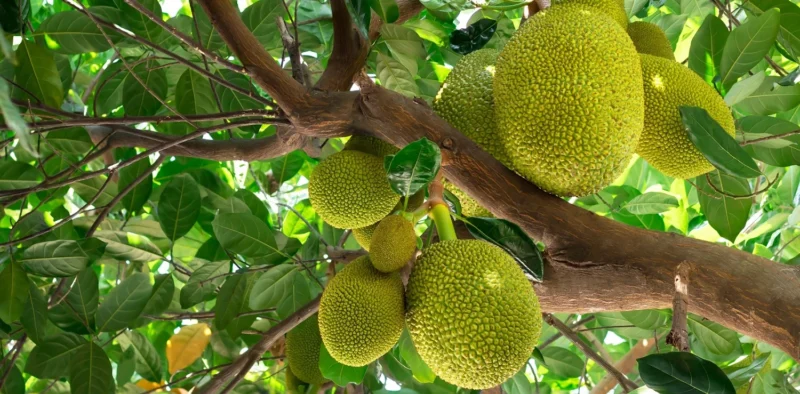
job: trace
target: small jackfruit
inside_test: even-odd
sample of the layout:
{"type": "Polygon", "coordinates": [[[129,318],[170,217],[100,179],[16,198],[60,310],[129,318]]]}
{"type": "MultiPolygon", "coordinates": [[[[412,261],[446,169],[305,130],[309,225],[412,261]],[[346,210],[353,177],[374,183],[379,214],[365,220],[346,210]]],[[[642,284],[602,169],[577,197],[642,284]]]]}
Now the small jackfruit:
{"type": "Polygon", "coordinates": [[[629,21],[624,4],[624,0],[555,0],[552,4],[578,4],[594,8],[611,18],[624,28],[628,25],[629,21]]]}
{"type": "Polygon", "coordinates": [[[490,211],[483,207],[474,199],[451,183],[445,180],[443,183],[445,189],[449,191],[458,198],[461,208],[462,215],[469,217],[493,217],[490,211]]]}
{"type": "Polygon", "coordinates": [[[358,243],[364,250],[368,251],[370,250],[371,240],[373,236],[374,232],[377,227],[379,222],[368,226],[360,228],[352,229],[352,233],[354,237],[358,243]]]}
{"type": "Polygon", "coordinates": [[[335,153],[319,164],[310,175],[308,190],[312,206],[324,221],[337,228],[359,228],[373,224],[389,214],[397,203],[399,196],[392,190],[385,172],[382,158],[355,150],[348,150],[335,153]]]}
{"type": "Polygon", "coordinates": [[[500,248],[487,242],[475,240],[446,240],[427,247],[416,262],[409,279],[407,290],[408,308],[406,318],[411,337],[421,357],[436,375],[451,384],[470,389],[484,389],[498,385],[514,375],[528,360],[539,338],[542,320],[538,299],[530,283],[512,257],[500,248]]]}
{"type": "Polygon", "coordinates": [[[397,271],[403,268],[416,252],[417,241],[417,237],[412,223],[401,216],[397,215],[390,215],[380,221],[372,237],[370,244],[370,259],[373,265],[377,270],[387,273],[397,271]]]}
{"type": "Polygon", "coordinates": [[[362,135],[354,135],[347,142],[343,150],[354,150],[364,152],[383,158],[384,156],[396,154],[399,150],[398,148],[375,137],[362,135]]]}
{"type": "Polygon", "coordinates": [[[290,367],[285,369],[285,376],[286,392],[290,394],[302,394],[306,393],[309,384],[298,379],[292,372],[290,367]]]}
{"type": "Polygon", "coordinates": [[[627,30],[628,34],[639,53],[657,56],[672,60],[675,60],[671,45],[663,30],[658,25],[643,21],[637,21],[628,25],[627,30]]]}
{"type": "Polygon", "coordinates": [[[368,256],[363,256],[350,263],[331,280],[322,295],[319,308],[319,326],[322,339],[330,355],[340,363],[351,366],[361,366],[369,364],[387,352],[397,343],[404,326],[404,289],[402,281],[398,273],[385,274],[374,268],[368,256]]]}
{"type": "Polygon", "coordinates": [[[299,324],[286,335],[286,349],[285,354],[293,374],[302,381],[316,385],[322,385],[326,380],[322,375],[319,366],[319,362],[320,350],[322,341],[320,335],[317,315],[314,315],[299,324]]]}
{"type": "Polygon", "coordinates": [[[644,103],[638,54],[625,30],[609,18],[593,8],[575,4],[553,6],[534,15],[511,37],[498,58],[494,83],[495,111],[502,141],[515,171],[544,190],[562,196],[582,196],[596,192],[614,181],[625,169],[638,142],[643,125],[644,103]]]}
{"type": "Polygon", "coordinates": [[[655,56],[642,54],[641,59],[644,74],[645,110],[644,130],[636,152],[651,165],[668,176],[680,179],[689,179],[713,170],[713,166],[694,145],[689,138],[679,110],[679,106],[693,106],[705,109],[714,120],[731,136],[735,136],[735,124],[731,112],[720,95],[700,77],[689,69],[674,61],[655,56]]]}

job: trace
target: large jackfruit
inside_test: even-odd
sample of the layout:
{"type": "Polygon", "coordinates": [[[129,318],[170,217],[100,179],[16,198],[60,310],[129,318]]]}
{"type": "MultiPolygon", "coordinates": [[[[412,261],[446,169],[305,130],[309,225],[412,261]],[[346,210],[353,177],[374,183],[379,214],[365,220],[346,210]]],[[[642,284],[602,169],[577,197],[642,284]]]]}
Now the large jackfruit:
{"type": "Polygon", "coordinates": [[[380,221],[370,241],[370,258],[375,268],[382,272],[387,273],[397,271],[403,268],[416,252],[417,242],[417,237],[412,223],[401,216],[397,215],[390,215],[380,221]]]}
{"type": "Polygon", "coordinates": [[[322,295],[319,310],[319,326],[322,339],[330,355],[340,363],[351,366],[361,366],[369,364],[390,350],[397,342],[402,332],[404,324],[404,289],[402,281],[398,273],[385,274],[374,268],[368,256],[363,256],[350,263],[331,280],[322,295]]]}
{"type": "Polygon", "coordinates": [[[611,19],[595,10],[581,5],[564,4],[551,7],[534,15],[510,39],[498,58],[494,83],[495,111],[502,141],[516,171],[546,191],[563,196],[582,196],[596,192],[609,184],[624,171],[638,142],[643,125],[644,105],[640,66],[637,52],[626,32],[611,19]]]}
{"type": "Polygon", "coordinates": [[[358,228],[370,225],[378,221],[390,213],[399,200],[399,196],[392,190],[385,172],[382,158],[355,150],[348,150],[333,154],[318,165],[310,175],[308,190],[312,206],[322,219],[337,228],[358,228]]]}
{"type": "Polygon", "coordinates": [[[498,385],[514,375],[528,360],[538,340],[542,323],[539,303],[531,285],[513,258],[497,246],[479,240],[448,240],[434,244],[423,250],[411,273],[407,289],[408,308],[406,318],[411,337],[421,357],[437,376],[450,383],[469,389],[484,389],[498,385]]]}
{"type": "Polygon", "coordinates": [[[320,350],[322,341],[320,335],[317,314],[302,322],[289,332],[286,337],[286,355],[288,362],[293,374],[299,379],[305,382],[319,386],[327,380],[322,376],[319,366],[319,362],[320,350]]]}
{"type": "Polygon", "coordinates": [[[555,0],[552,4],[577,4],[591,7],[610,17],[622,27],[626,28],[629,22],[628,16],[624,6],[624,0],[555,0]]]}
{"type": "Polygon", "coordinates": [[[679,110],[679,106],[693,106],[705,109],[714,120],[731,136],[735,136],[735,126],[733,116],[721,96],[699,76],[689,69],[674,61],[650,55],[642,54],[641,59],[644,74],[645,110],[644,130],[636,152],[650,164],[667,176],[682,179],[689,179],[713,170],[713,166],[694,145],[689,138],[679,110]]]}
{"type": "Polygon", "coordinates": [[[357,242],[364,250],[368,251],[370,250],[371,240],[375,230],[378,226],[379,222],[368,226],[360,228],[352,229],[352,233],[354,237],[357,242]]]}
{"type": "Polygon", "coordinates": [[[663,30],[657,25],[652,23],[641,21],[637,21],[628,25],[627,30],[628,34],[639,53],[657,56],[672,60],[676,60],[670,43],[663,30]]]}
{"type": "Polygon", "coordinates": [[[343,150],[354,150],[364,152],[383,158],[384,156],[396,154],[399,150],[398,148],[375,137],[362,135],[353,135],[345,145],[343,150]]]}

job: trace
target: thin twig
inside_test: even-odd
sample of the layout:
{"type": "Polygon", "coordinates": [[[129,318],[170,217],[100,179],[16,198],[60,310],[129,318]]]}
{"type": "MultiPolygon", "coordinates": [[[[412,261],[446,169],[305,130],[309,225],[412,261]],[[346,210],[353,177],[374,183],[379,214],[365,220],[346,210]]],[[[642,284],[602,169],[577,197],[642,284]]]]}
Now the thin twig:
{"type": "Polygon", "coordinates": [[[743,141],[738,145],[745,146],[755,144],[762,142],[776,139],[780,139],[791,136],[800,134],[800,128],[789,132],[778,134],[757,138],[750,140],[743,141]]]}
{"type": "Polygon", "coordinates": [[[689,262],[685,261],[678,265],[674,279],[673,314],[671,330],[665,339],[667,343],[674,346],[680,351],[685,352],[689,351],[689,343],[687,322],[689,301],[688,294],[689,277],[692,267],[689,262]]]}

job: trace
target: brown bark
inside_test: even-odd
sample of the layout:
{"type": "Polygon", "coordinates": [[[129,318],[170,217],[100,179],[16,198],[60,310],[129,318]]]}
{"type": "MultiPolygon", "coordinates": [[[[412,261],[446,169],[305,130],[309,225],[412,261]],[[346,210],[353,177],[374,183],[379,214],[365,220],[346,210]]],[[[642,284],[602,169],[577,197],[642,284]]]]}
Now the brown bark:
{"type": "Polygon", "coordinates": [[[344,0],[332,0],[331,5],[333,18],[334,32],[333,52],[330,58],[328,65],[316,86],[319,90],[334,91],[345,91],[350,89],[354,77],[361,69],[369,53],[369,47],[366,40],[354,26],[344,0]]]}
{"type": "Polygon", "coordinates": [[[690,350],[687,322],[688,315],[689,299],[688,289],[689,283],[689,277],[691,270],[691,264],[684,262],[679,264],[674,278],[675,292],[673,298],[673,314],[671,330],[667,336],[666,342],[681,351],[686,352],[690,350]]]}

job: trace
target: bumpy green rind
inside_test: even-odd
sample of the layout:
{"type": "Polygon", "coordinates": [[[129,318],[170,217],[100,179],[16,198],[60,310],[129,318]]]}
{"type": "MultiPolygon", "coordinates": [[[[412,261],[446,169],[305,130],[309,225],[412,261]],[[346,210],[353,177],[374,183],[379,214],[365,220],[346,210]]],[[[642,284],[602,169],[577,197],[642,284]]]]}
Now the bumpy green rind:
{"type": "Polygon", "coordinates": [[[390,215],[380,221],[372,237],[370,245],[370,258],[374,267],[381,272],[388,273],[397,271],[404,267],[416,252],[417,239],[413,224],[401,216],[397,215],[390,215]]]}
{"type": "Polygon", "coordinates": [[[322,375],[319,366],[319,362],[320,350],[322,341],[320,335],[317,316],[314,315],[301,323],[289,332],[286,337],[286,349],[285,353],[291,369],[294,375],[301,380],[316,385],[322,385],[326,380],[322,375]]]}
{"type": "Polygon", "coordinates": [[[306,392],[306,388],[302,386],[309,386],[308,382],[304,382],[299,379],[292,373],[291,368],[285,368],[285,377],[286,389],[287,393],[292,394],[302,394],[306,392]]]}
{"type": "Polygon", "coordinates": [[[644,130],[636,152],[651,165],[666,175],[680,179],[689,179],[713,170],[713,166],[694,145],[689,138],[679,111],[679,106],[695,106],[705,109],[714,120],[731,136],[735,136],[735,124],[731,112],[720,95],[700,77],[689,69],[674,61],[642,53],[641,60],[644,73],[645,109],[644,130]]]}
{"type": "Polygon", "coordinates": [[[621,26],[624,28],[628,26],[629,20],[624,5],[624,0],[555,0],[552,4],[578,4],[594,8],[606,15],[610,17],[621,26]]]}
{"type": "Polygon", "coordinates": [[[639,140],[644,120],[644,100],[641,85],[641,70],[636,49],[624,30],[612,20],[594,9],[581,5],[566,4],[553,6],[532,16],[511,38],[498,58],[494,83],[495,111],[502,141],[516,171],[546,191],[562,196],[581,196],[595,193],[615,180],[625,169],[639,140]]]}
{"type": "Polygon", "coordinates": [[[404,324],[404,290],[402,281],[398,273],[385,274],[375,269],[368,256],[363,256],[350,263],[330,281],[321,298],[319,310],[319,326],[322,339],[331,356],[340,363],[351,366],[361,366],[369,364],[390,350],[397,342],[402,332],[404,324]]]}
{"type": "Polygon", "coordinates": [[[483,389],[499,385],[515,374],[528,360],[538,340],[542,323],[538,299],[525,276],[512,257],[495,245],[479,240],[449,240],[434,244],[423,250],[421,256],[416,262],[408,283],[407,294],[408,309],[406,317],[411,337],[421,357],[437,376],[450,383],[469,389],[483,389]]]}
{"type": "Polygon", "coordinates": [[[352,233],[354,237],[358,243],[364,250],[369,251],[373,234],[379,223],[379,222],[368,226],[360,228],[352,229],[352,233]]]}
{"type": "Polygon", "coordinates": [[[355,150],[381,157],[382,158],[387,155],[391,155],[396,154],[399,150],[398,148],[375,137],[359,135],[354,135],[347,142],[343,150],[355,150]]]}
{"type": "Polygon", "coordinates": [[[384,168],[382,159],[373,155],[354,150],[348,150],[333,154],[318,165],[311,173],[308,188],[309,196],[313,207],[323,220],[338,228],[359,228],[375,223],[390,213],[400,197],[391,189],[384,168]]]}
{"type": "Polygon", "coordinates": [[[657,25],[652,23],[641,21],[637,21],[628,25],[627,30],[628,34],[639,53],[652,55],[672,60],[675,60],[671,45],[663,30],[657,25]]]}
{"type": "Polygon", "coordinates": [[[458,198],[461,208],[462,215],[470,217],[494,217],[487,209],[482,206],[474,199],[451,183],[445,180],[443,183],[445,189],[449,191],[458,198]]]}

